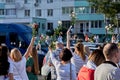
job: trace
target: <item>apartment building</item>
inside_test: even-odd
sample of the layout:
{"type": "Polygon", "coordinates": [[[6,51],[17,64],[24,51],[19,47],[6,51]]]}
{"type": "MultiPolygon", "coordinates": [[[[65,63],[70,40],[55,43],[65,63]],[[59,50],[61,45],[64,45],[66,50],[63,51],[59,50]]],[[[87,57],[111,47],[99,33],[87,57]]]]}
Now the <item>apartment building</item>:
{"type": "Polygon", "coordinates": [[[0,0],[0,23],[16,23],[31,24],[35,22],[38,24],[39,24],[40,32],[53,29],[57,27],[59,24],[59,22],[62,22],[62,26],[65,27],[69,28],[71,20],[71,18],[70,16],[73,11],[75,13],[76,21],[75,25],[74,26],[73,33],[78,34],[84,34],[88,33],[93,34],[104,35],[106,31],[104,25],[104,17],[102,14],[98,14],[96,13],[96,9],[92,8],[89,6],[89,2],[86,1],[88,0],[0,0]]]}

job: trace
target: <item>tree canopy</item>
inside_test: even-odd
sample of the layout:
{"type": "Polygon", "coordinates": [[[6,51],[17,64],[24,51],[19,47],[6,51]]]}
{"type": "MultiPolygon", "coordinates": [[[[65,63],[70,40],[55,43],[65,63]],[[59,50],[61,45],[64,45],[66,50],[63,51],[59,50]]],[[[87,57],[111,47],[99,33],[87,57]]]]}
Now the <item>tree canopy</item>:
{"type": "Polygon", "coordinates": [[[116,16],[119,12],[120,14],[120,7],[119,9],[120,5],[120,0],[88,0],[90,4],[90,6],[96,9],[98,13],[103,13],[105,16],[106,17],[110,19],[113,23],[116,23],[116,16]]]}

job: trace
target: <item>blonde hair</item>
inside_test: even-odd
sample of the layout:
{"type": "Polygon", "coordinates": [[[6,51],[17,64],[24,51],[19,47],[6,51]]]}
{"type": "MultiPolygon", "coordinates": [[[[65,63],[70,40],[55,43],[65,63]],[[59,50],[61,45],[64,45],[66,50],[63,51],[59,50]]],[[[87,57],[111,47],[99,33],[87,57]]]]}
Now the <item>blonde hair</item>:
{"type": "Polygon", "coordinates": [[[39,74],[39,70],[38,59],[37,49],[35,47],[32,49],[32,53],[31,51],[30,55],[33,59],[34,65],[34,70],[33,70],[35,74],[39,74]]]}
{"type": "Polygon", "coordinates": [[[11,50],[10,56],[13,61],[17,62],[21,60],[22,58],[21,52],[16,48],[15,48],[11,50]]]}

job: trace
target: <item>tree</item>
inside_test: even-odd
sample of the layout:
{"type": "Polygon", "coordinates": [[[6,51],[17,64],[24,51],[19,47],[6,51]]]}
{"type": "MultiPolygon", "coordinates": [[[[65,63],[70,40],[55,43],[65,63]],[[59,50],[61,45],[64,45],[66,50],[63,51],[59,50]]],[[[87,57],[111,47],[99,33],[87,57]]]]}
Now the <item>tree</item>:
{"type": "Polygon", "coordinates": [[[120,3],[120,1],[110,0],[88,0],[91,6],[91,7],[96,8],[97,12],[99,13],[103,13],[105,16],[106,17],[111,20],[110,21],[110,22],[116,24],[117,26],[117,21],[115,20],[117,20],[116,16],[119,12],[120,14],[120,7],[119,9],[120,3]]]}
{"type": "Polygon", "coordinates": [[[55,27],[54,34],[57,38],[61,32],[64,39],[65,39],[66,34],[67,30],[67,28],[62,26],[63,25],[59,25],[56,29],[55,27]]]}

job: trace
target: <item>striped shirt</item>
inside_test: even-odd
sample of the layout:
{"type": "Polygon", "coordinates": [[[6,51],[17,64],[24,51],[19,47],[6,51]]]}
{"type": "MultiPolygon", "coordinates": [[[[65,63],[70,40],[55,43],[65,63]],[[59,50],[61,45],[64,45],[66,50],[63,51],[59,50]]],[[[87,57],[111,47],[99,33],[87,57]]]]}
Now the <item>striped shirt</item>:
{"type": "Polygon", "coordinates": [[[78,54],[74,53],[73,54],[73,58],[72,56],[71,62],[75,65],[76,71],[76,73],[78,73],[80,69],[83,65],[87,63],[88,59],[87,55],[86,58],[86,59],[87,60],[83,61],[78,54]]]}
{"type": "Polygon", "coordinates": [[[55,80],[70,80],[71,77],[71,80],[76,80],[76,75],[75,72],[76,74],[75,70],[75,66],[72,64],[71,63],[63,64],[58,60],[56,59],[54,53],[50,53],[51,59],[56,69],[57,77],[57,79],[55,80]],[[71,69],[70,67],[71,65],[71,69]]]}

